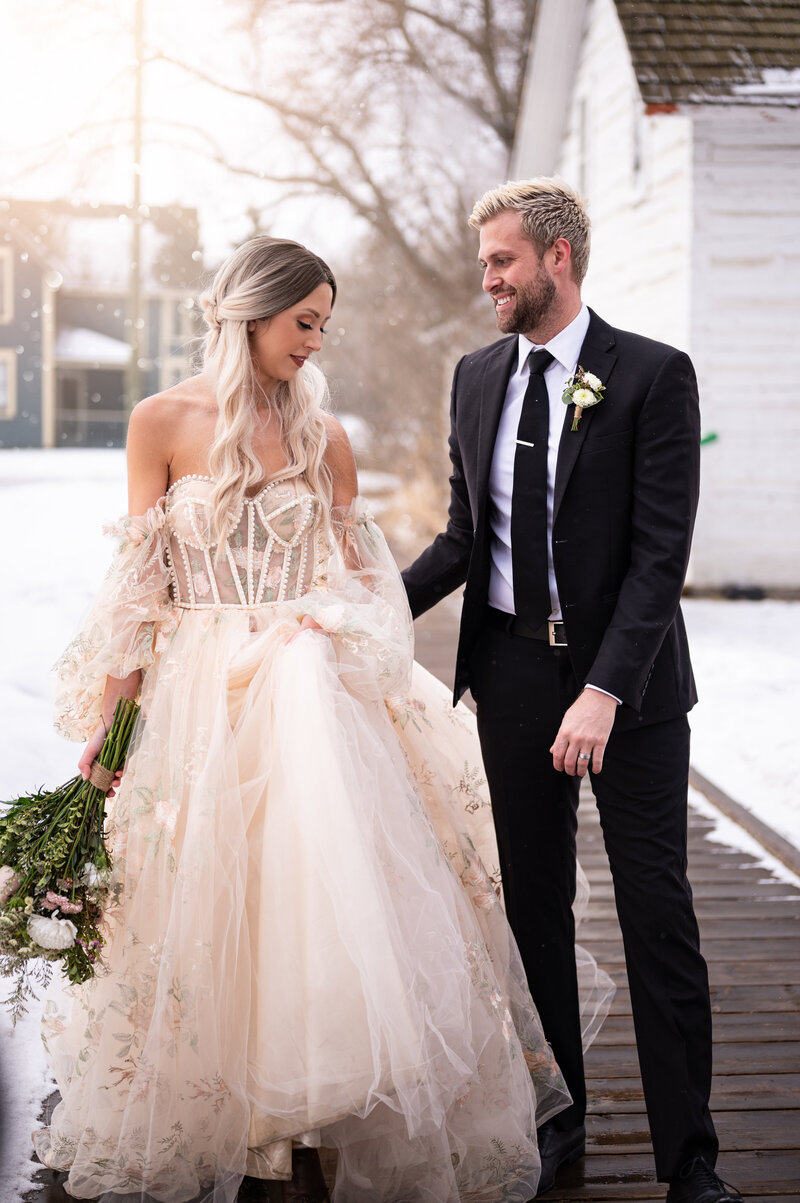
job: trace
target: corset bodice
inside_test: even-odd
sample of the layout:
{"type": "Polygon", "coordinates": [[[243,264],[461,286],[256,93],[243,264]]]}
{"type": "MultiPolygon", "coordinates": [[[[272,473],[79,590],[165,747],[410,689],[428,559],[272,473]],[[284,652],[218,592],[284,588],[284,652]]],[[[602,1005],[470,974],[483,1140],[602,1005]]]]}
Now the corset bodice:
{"type": "Polygon", "coordinates": [[[165,508],[169,535],[171,583],[174,604],[185,609],[270,606],[300,596],[323,583],[331,548],[323,528],[321,504],[300,475],[270,481],[255,497],[244,501],[239,514],[231,517],[228,533],[221,545],[212,544],[209,526],[213,480],[204,476],[186,476],[176,481],[167,492],[165,508]]]}

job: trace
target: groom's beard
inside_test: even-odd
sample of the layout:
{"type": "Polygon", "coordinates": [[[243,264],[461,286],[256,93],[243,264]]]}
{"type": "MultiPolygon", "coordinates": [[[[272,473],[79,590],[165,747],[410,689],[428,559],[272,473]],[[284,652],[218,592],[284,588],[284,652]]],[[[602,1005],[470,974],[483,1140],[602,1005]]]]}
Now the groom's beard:
{"type": "Polygon", "coordinates": [[[495,311],[498,328],[503,332],[509,334],[525,334],[538,328],[550,310],[556,297],[556,285],[541,263],[536,276],[529,285],[517,286],[512,304],[508,307],[510,313],[503,309],[495,311]]]}

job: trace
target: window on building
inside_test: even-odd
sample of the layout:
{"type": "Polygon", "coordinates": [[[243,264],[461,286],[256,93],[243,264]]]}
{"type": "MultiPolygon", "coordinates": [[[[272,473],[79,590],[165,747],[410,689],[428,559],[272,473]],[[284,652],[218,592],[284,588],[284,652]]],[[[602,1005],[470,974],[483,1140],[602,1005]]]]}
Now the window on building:
{"type": "Polygon", "coordinates": [[[14,264],[13,251],[12,247],[0,247],[0,324],[9,324],[13,319],[14,300],[13,293],[13,270],[14,264]]]}
{"type": "Polygon", "coordinates": [[[17,358],[15,350],[5,349],[0,349],[0,420],[13,418],[17,411],[17,358]]]}
{"type": "Polygon", "coordinates": [[[191,308],[187,306],[184,298],[180,300],[168,300],[164,302],[162,322],[162,346],[159,353],[170,356],[184,355],[188,344],[194,333],[191,308]]]}
{"type": "Polygon", "coordinates": [[[127,420],[125,409],[125,374],[121,368],[102,368],[74,366],[58,368],[56,380],[56,410],[55,437],[57,446],[72,447],[116,447],[124,445],[127,420]]]}
{"type": "Polygon", "coordinates": [[[191,373],[191,355],[195,349],[194,338],[197,332],[196,321],[196,311],[182,296],[165,298],[161,305],[160,342],[158,357],[160,370],[159,381],[160,388],[165,389],[191,373]]]}

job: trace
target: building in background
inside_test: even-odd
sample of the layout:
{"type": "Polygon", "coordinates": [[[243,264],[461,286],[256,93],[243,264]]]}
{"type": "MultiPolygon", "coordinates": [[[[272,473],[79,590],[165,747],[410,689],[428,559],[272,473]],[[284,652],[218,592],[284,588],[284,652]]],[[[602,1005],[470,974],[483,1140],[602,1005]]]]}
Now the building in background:
{"type": "MultiPolygon", "coordinates": [[[[0,447],[103,447],[124,445],[127,420],[127,373],[129,364],[130,214],[124,207],[14,200],[0,200],[0,447]]],[[[201,277],[197,214],[194,210],[175,206],[149,211],[142,225],[141,318],[139,372],[141,396],[161,390],[189,373],[199,327],[194,299],[201,277]]]]}
{"type": "Polygon", "coordinates": [[[592,257],[583,295],[611,323],[678,346],[691,354],[699,375],[704,433],[718,436],[703,452],[703,481],[690,580],[699,589],[731,585],[794,590],[800,587],[800,389],[800,3],[764,0],[539,0],[512,167],[514,178],[559,173],[588,198],[593,227],[592,257]]]}

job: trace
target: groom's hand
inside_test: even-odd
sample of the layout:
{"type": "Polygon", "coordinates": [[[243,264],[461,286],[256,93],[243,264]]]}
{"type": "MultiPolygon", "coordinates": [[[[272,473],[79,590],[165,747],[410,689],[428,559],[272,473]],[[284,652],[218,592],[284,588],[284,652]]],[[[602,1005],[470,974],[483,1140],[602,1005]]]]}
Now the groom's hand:
{"type": "Polygon", "coordinates": [[[565,771],[570,775],[585,776],[590,766],[595,773],[602,769],[604,751],[613,726],[617,703],[616,699],[595,689],[584,689],[565,714],[551,750],[554,767],[557,771],[565,771]]]}

